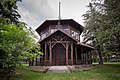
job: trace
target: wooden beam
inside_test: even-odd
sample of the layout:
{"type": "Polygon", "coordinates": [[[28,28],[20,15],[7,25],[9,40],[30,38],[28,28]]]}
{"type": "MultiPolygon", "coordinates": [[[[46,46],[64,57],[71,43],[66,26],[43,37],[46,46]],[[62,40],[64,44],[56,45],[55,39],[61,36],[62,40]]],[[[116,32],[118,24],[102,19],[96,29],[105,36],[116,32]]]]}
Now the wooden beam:
{"type": "Polygon", "coordinates": [[[90,64],[90,50],[88,53],[88,64],[90,64]]]}
{"type": "Polygon", "coordinates": [[[86,51],[85,54],[85,63],[88,64],[88,51],[86,51]]]}
{"type": "Polygon", "coordinates": [[[66,43],[66,65],[68,65],[68,43],[66,43]]]}
{"type": "Polygon", "coordinates": [[[52,49],[56,44],[58,43],[52,43],[52,49]]]}
{"type": "Polygon", "coordinates": [[[75,49],[76,59],[76,63],[77,61],[77,47],[75,45],[75,49]]]}
{"type": "Polygon", "coordinates": [[[54,41],[52,42],[46,42],[49,43],[66,43],[66,42],[70,43],[70,41],[54,41]]]}
{"type": "Polygon", "coordinates": [[[68,42],[66,45],[64,43],[60,43],[64,46],[65,49],[66,47],[67,44],[68,46],[68,42]]]}
{"type": "Polygon", "coordinates": [[[80,50],[81,56],[81,61],[83,61],[83,56],[82,49],[80,50]]]}
{"type": "Polygon", "coordinates": [[[45,42],[45,57],[44,55],[45,59],[45,63],[46,62],[46,58],[47,50],[47,44],[45,42]]]}
{"type": "Polygon", "coordinates": [[[90,50],[90,62],[92,65],[92,54],[90,50]]]}
{"type": "Polygon", "coordinates": [[[52,65],[52,49],[51,42],[49,46],[50,52],[50,65],[52,65]]]}
{"type": "Polygon", "coordinates": [[[73,43],[71,43],[71,65],[73,65],[73,43]]]}
{"type": "Polygon", "coordinates": [[[85,54],[83,49],[83,62],[85,65],[85,54]]]}

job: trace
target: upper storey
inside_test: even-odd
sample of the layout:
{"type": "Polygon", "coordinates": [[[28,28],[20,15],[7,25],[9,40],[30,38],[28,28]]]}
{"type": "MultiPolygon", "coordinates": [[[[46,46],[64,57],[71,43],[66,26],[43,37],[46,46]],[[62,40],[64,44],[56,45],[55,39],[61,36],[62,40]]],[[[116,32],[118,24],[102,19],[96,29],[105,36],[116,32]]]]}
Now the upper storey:
{"type": "Polygon", "coordinates": [[[68,35],[80,42],[80,34],[82,33],[83,29],[83,27],[72,19],[67,19],[63,20],[59,20],[61,21],[57,20],[47,20],[39,26],[36,30],[37,32],[40,36],[40,40],[42,40],[51,34],[59,29],[60,30],[64,32],[68,35]]]}

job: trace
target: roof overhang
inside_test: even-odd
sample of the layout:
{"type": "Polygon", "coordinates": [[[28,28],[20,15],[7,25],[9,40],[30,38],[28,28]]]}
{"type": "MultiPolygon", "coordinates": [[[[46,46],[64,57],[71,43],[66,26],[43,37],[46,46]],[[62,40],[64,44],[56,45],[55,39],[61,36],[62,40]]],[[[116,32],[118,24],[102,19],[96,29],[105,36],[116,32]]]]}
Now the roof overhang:
{"type": "MultiPolygon", "coordinates": [[[[60,24],[63,25],[70,25],[77,29],[78,30],[82,33],[82,32],[84,28],[84,27],[72,19],[62,19],[61,21],[60,19],[60,24]]],[[[59,20],[47,20],[43,22],[36,30],[39,35],[40,33],[44,28],[49,27],[49,25],[57,25],[58,21],[59,20]]]]}
{"type": "Polygon", "coordinates": [[[78,46],[87,48],[93,50],[95,50],[95,48],[89,45],[85,44],[78,42],[80,43],[77,43],[78,46]]]}

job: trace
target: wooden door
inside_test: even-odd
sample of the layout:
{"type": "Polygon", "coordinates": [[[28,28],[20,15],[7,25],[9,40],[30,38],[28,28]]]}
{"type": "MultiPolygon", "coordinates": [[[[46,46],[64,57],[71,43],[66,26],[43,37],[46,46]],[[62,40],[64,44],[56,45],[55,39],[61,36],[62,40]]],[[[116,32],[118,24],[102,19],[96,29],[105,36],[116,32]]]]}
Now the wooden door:
{"type": "Polygon", "coordinates": [[[66,51],[63,45],[61,44],[57,44],[53,47],[52,54],[52,62],[54,66],[63,65],[67,64],[66,63],[66,56],[65,51],[66,51]]]}

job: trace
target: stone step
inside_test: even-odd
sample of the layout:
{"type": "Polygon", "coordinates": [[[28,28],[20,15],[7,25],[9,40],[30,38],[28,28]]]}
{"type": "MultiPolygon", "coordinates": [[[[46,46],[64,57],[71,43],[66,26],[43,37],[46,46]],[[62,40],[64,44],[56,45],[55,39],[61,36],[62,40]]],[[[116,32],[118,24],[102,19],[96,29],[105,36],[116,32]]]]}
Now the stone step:
{"type": "Polygon", "coordinates": [[[71,73],[69,69],[68,70],[67,66],[51,66],[48,71],[47,73],[71,73]]]}

